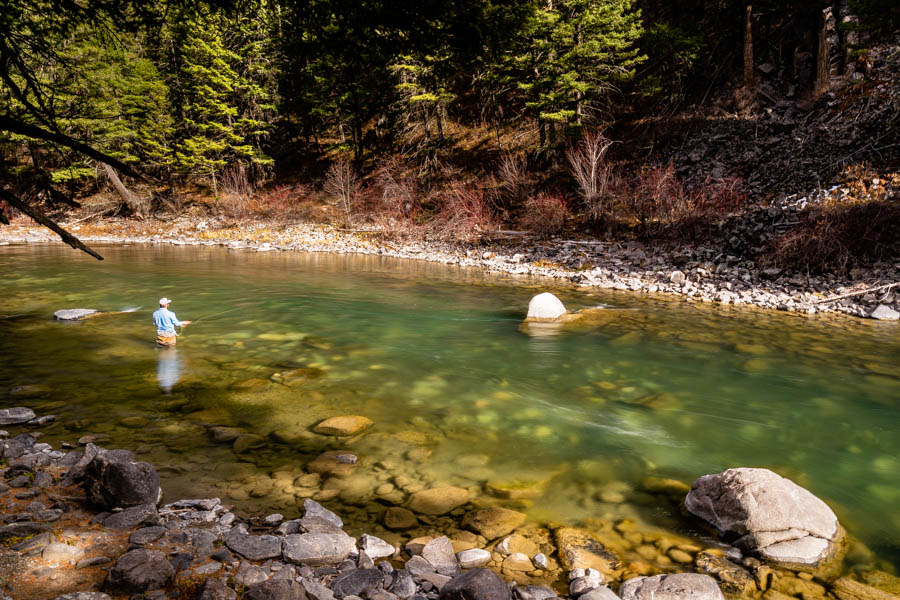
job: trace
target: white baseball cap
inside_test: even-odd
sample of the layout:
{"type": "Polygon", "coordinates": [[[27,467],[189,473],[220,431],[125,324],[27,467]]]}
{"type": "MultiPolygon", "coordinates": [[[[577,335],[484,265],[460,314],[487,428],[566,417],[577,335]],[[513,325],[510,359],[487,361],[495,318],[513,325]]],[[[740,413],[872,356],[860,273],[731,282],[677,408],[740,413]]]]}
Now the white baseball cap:
{"type": "Polygon", "coordinates": [[[160,306],[168,304],[172,301],[171,300],[165,297],[164,297],[159,300],[159,304],[160,306]]]}

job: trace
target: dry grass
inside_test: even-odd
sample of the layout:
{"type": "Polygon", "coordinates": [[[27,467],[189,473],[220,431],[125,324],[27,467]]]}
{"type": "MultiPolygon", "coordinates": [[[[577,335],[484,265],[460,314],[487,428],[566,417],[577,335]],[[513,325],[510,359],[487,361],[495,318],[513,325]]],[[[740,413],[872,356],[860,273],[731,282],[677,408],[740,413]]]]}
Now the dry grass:
{"type": "Polygon", "coordinates": [[[561,233],[571,215],[571,211],[566,200],[561,194],[555,193],[542,192],[527,199],[524,204],[524,209],[518,221],[521,227],[540,236],[551,236],[561,233]]]}
{"type": "Polygon", "coordinates": [[[606,202],[609,196],[610,184],[614,178],[614,167],[607,159],[606,154],[614,142],[600,132],[587,132],[577,144],[569,148],[566,154],[570,169],[570,173],[577,183],[588,217],[594,220],[602,219],[607,211],[606,202]]]}

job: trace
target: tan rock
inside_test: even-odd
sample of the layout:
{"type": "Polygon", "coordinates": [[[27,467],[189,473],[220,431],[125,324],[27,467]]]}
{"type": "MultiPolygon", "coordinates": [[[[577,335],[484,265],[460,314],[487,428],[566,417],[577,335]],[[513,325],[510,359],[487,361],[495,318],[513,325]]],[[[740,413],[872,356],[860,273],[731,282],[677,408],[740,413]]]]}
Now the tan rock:
{"type": "Polygon", "coordinates": [[[690,485],[684,482],[675,479],[655,477],[646,477],[641,483],[641,489],[651,493],[668,495],[680,499],[687,495],[690,490],[690,485]]]}
{"type": "Polygon", "coordinates": [[[509,555],[517,553],[522,553],[528,556],[533,556],[540,552],[539,547],[535,543],[521,535],[517,534],[513,534],[505,538],[498,544],[496,548],[498,552],[505,555],[509,555]]]}
{"type": "Polygon", "coordinates": [[[900,577],[878,570],[862,572],[860,575],[861,580],[866,584],[877,588],[889,593],[900,596],[900,577]]]}
{"type": "Polygon", "coordinates": [[[433,536],[422,536],[420,537],[414,538],[407,542],[405,546],[406,551],[412,556],[421,555],[424,548],[428,543],[435,539],[433,536]]]}
{"type": "Polygon", "coordinates": [[[497,506],[475,510],[465,515],[462,522],[462,526],[483,536],[489,541],[510,533],[524,523],[527,518],[526,514],[497,506]]]}
{"type": "Polygon", "coordinates": [[[689,564],[693,562],[693,557],[685,551],[673,548],[668,551],[668,556],[674,561],[678,563],[685,564],[689,564]]]}
{"type": "Polygon", "coordinates": [[[232,448],[235,453],[242,453],[253,447],[261,445],[264,441],[264,439],[258,435],[248,434],[239,435],[234,441],[232,448]]]}
{"type": "Polygon", "coordinates": [[[831,592],[841,600],[897,600],[897,596],[877,588],[846,577],[841,577],[832,583],[831,588],[831,592]]]}
{"type": "Polygon", "coordinates": [[[401,530],[410,529],[418,526],[418,521],[414,513],[404,508],[398,507],[390,507],[385,510],[382,522],[388,529],[395,530],[401,530]]]}
{"type": "Polygon", "coordinates": [[[498,498],[509,499],[530,499],[539,497],[543,495],[549,482],[549,479],[537,480],[494,480],[488,481],[485,485],[485,491],[490,494],[498,498]]]}
{"type": "Polygon", "coordinates": [[[569,571],[578,568],[593,568],[598,570],[608,579],[617,579],[622,572],[622,564],[619,558],[594,536],[582,529],[571,527],[564,527],[557,530],[555,534],[559,557],[563,567],[569,571]]]}
{"type": "Polygon", "coordinates": [[[314,427],[315,432],[323,435],[346,436],[352,436],[368,428],[374,424],[371,420],[364,416],[352,415],[347,415],[328,418],[314,427]]]}
{"type": "Polygon", "coordinates": [[[512,571],[528,572],[534,570],[534,566],[528,555],[521,553],[513,553],[504,559],[502,565],[502,569],[512,571]]]}
{"type": "Polygon", "coordinates": [[[327,476],[346,477],[352,474],[358,466],[358,458],[354,453],[347,451],[326,451],[308,464],[306,468],[311,473],[315,473],[327,476]]]}
{"type": "Polygon", "coordinates": [[[434,516],[446,514],[469,501],[469,490],[452,486],[445,486],[417,491],[410,498],[409,507],[413,512],[434,516]]]}

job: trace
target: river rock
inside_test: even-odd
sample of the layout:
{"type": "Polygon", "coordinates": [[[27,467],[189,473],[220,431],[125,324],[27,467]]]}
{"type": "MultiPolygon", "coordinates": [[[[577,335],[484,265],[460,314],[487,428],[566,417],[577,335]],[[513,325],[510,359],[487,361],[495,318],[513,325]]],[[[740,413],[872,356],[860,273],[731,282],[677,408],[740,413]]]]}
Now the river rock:
{"type": "Polygon", "coordinates": [[[869,317],[878,320],[897,321],[900,317],[900,312],[896,311],[885,305],[880,305],[870,313],[869,317]]]}
{"type": "Polygon", "coordinates": [[[70,321],[83,319],[91,315],[97,314],[99,312],[94,309],[87,309],[80,308],[76,309],[61,309],[54,312],[54,317],[58,320],[70,321]]]}
{"type": "Polygon", "coordinates": [[[122,531],[133,529],[141,525],[155,525],[158,521],[158,512],[154,504],[141,504],[114,513],[102,520],[102,524],[105,528],[122,531]]]}
{"type": "Polygon", "coordinates": [[[418,526],[418,520],[413,512],[401,507],[388,507],[385,511],[382,521],[385,527],[392,530],[401,530],[414,528],[418,526]]]}
{"type": "Polygon", "coordinates": [[[368,534],[363,534],[360,538],[360,549],[373,560],[391,557],[396,553],[396,548],[382,539],[368,534]]]}
{"type": "Polygon", "coordinates": [[[346,477],[352,474],[358,466],[358,456],[352,452],[346,451],[325,451],[307,465],[306,469],[312,473],[328,476],[346,477]]]}
{"type": "Polygon", "coordinates": [[[738,535],[736,546],[778,563],[813,565],[818,563],[833,553],[841,531],[837,518],[827,505],[807,490],[769,470],[756,468],[739,468],[697,478],[685,500],[685,505],[689,512],[711,523],[723,534],[738,535]]]}
{"type": "Polygon", "coordinates": [[[585,593],[579,597],[579,600],[620,600],[619,596],[614,593],[608,586],[601,586],[585,593]]]}
{"type": "Polygon", "coordinates": [[[503,539],[495,548],[497,552],[504,556],[519,552],[531,556],[535,556],[539,551],[539,547],[535,543],[521,535],[513,534],[503,539]]]}
{"type": "Polygon", "coordinates": [[[111,600],[109,595],[101,592],[86,592],[82,591],[78,592],[69,593],[55,597],[53,600],[111,600]]]}
{"type": "Polygon", "coordinates": [[[721,583],[725,592],[731,594],[739,596],[750,596],[756,589],[755,579],[748,570],[725,558],[704,551],[697,554],[695,561],[695,565],[698,572],[712,576],[718,579],[721,583]]]}
{"type": "Polygon", "coordinates": [[[225,545],[232,551],[250,560],[258,561],[281,556],[282,552],[282,538],[270,535],[252,535],[247,533],[240,527],[235,527],[224,537],[225,545]]]}
{"type": "Polygon", "coordinates": [[[331,417],[325,420],[314,427],[313,431],[320,434],[338,436],[352,436],[368,428],[374,424],[373,421],[363,416],[351,415],[331,417]]]}
{"type": "Polygon", "coordinates": [[[306,598],[305,590],[301,584],[295,581],[286,579],[273,579],[253,585],[247,588],[242,597],[242,600],[302,600],[306,598]]]}
{"type": "Polygon", "coordinates": [[[137,594],[150,590],[165,588],[169,583],[174,575],[174,569],[163,553],[157,551],[145,549],[136,549],[127,552],[119,558],[107,574],[105,586],[111,590],[126,594],[137,594]]]}
{"type": "Polygon", "coordinates": [[[205,583],[201,594],[198,600],[237,600],[237,593],[218,579],[214,578],[209,578],[205,583]]]}
{"type": "Polygon", "coordinates": [[[510,590],[502,579],[495,573],[487,569],[481,568],[471,570],[461,575],[455,577],[440,590],[440,600],[512,600],[510,590]]]}
{"type": "Polygon", "coordinates": [[[410,598],[416,593],[416,585],[412,576],[408,571],[401,569],[393,572],[392,577],[392,582],[390,588],[390,592],[402,599],[410,598]]]}
{"type": "Polygon", "coordinates": [[[466,514],[462,522],[462,526],[483,536],[490,541],[510,533],[524,523],[527,518],[526,514],[501,507],[494,506],[476,510],[466,514]]]}
{"type": "Polygon", "coordinates": [[[146,462],[136,461],[132,453],[124,450],[99,450],[96,456],[85,467],[83,484],[89,500],[103,508],[128,507],[146,504],[157,504],[162,494],[159,477],[153,467],[146,462]]]}
{"type": "Polygon", "coordinates": [[[617,579],[622,568],[619,558],[593,535],[581,529],[569,527],[564,527],[557,530],[555,535],[560,559],[564,568],[570,571],[580,568],[591,568],[595,569],[608,579],[617,579]]]}
{"type": "Polygon", "coordinates": [[[384,574],[380,569],[353,569],[339,575],[333,582],[331,586],[333,594],[337,598],[343,598],[347,596],[359,596],[364,597],[381,588],[384,580],[384,574]]]}
{"type": "Polygon", "coordinates": [[[312,567],[338,564],[350,554],[357,552],[355,539],[342,532],[337,533],[319,533],[291,534],[284,537],[283,548],[283,557],[286,561],[298,564],[304,564],[312,567]]]}
{"type": "Polygon", "coordinates": [[[12,538],[22,538],[33,535],[39,534],[49,529],[48,525],[29,521],[24,521],[13,523],[8,525],[0,526],[0,542],[8,540],[12,538]]]}
{"type": "Polygon", "coordinates": [[[624,600],[724,600],[724,596],[714,580],[710,576],[693,573],[678,573],[680,574],[659,575],[651,577],[638,577],[625,581],[620,588],[619,596],[624,600]]]}
{"type": "Polygon", "coordinates": [[[455,508],[468,502],[470,493],[466,489],[450,486],[446,486],[418,491],[411,496],[409,506],[412,511],[426,515],[437,516],[448,513],[455,508]]]}
{"type": "Polygon", "coordinates": [[[25,423],[35,418],[35,414],[34,411],[26,407],[12,407],[14,408],[0,409],[0,425],[15,425],[25,423]]]}
{"type": "Polygon", "coordinates": [[[842,577],[831,583],[831,592],[841,600],[896,600],[897,596],[872,586],[860,582],[847,577],[842,577]]]}
{"type": "Polygon", "coordinates": [[[441,536],[426,543],[422,550],[421,556],[433,566],[439,574],[446,575],[454,575],[460,573],[460,568],[456,556],[449,538],[445,536],[441,536]]]}
{"type": "Polygon", "coordinates": [[[534,296],[529,303],[526,319],[537,321],[553,321],[565,314],[567,310],[562,302],[556,296],[549,292],[545,292],[534,296]]]}
{"type": "Polygon", "coordinates": [[[304,507],[305,511],[304,515],[299,521],[300,526],[306,533],[342,533],[343,521],[338,515],[324,507],[315,501],[308,498],[304,500],[304,507]]]}
{"type": "Polygon", "coordinates": [[[457,553],[457,559],[461,568],[466,569],[481,567],[487,564],[491,559],[491,553],[486,550],[478,548],[472,548],[474,549],[465,550],[457,553]]]}

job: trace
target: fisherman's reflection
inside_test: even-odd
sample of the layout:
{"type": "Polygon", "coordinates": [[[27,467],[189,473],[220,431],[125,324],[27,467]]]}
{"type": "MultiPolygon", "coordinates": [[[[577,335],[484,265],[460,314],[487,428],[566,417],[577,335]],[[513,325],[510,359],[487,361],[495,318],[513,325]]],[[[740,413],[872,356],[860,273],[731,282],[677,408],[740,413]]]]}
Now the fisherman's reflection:
{"type": "Polygon", "coordinates": [[[180,378],[183,368],[176,346],[171,346],[158,349],[157,377],[159,386],[163,392],[170,393],[172,389],[177,383],[180,378]]]}

